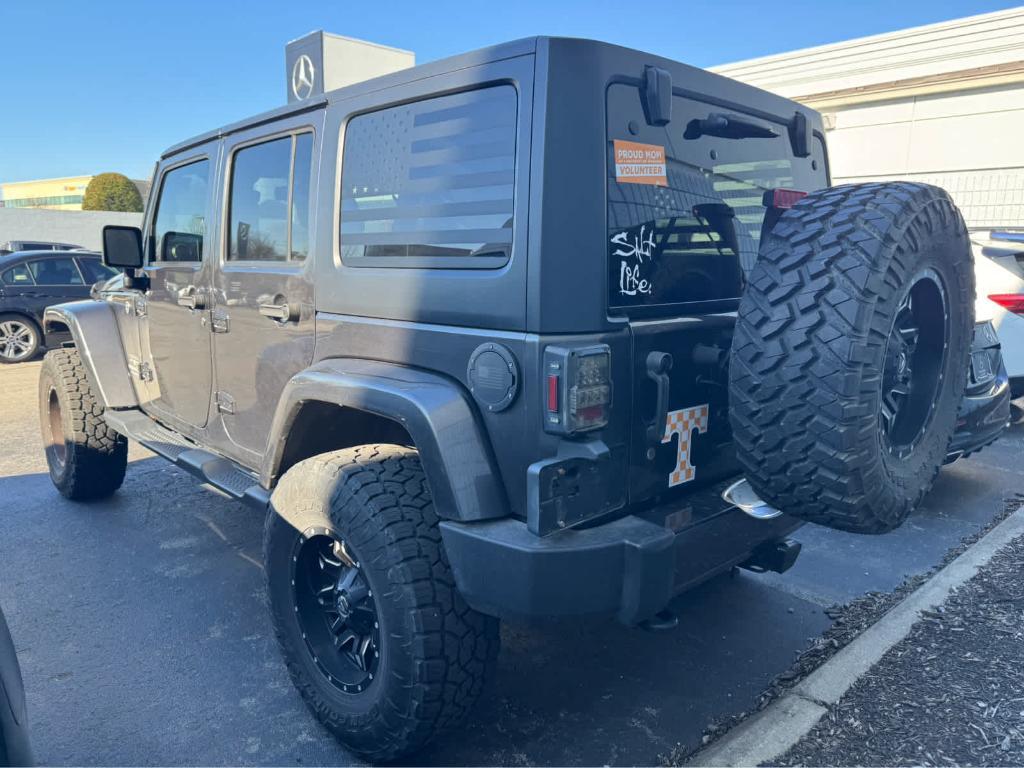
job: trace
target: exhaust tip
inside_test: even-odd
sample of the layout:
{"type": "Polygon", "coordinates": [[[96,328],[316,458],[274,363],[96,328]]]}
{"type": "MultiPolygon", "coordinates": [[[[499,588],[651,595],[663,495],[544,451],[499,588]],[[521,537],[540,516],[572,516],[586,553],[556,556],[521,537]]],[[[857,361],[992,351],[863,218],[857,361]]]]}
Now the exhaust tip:
{"type": "Polygon", "coordinates": [[[756,519],[763,520],[772,519],[782,515],[782,511],[769,505],[756,495],[746,478],[742,478],[725,489],[721,495],[722,499],[728,503],[738,508],[748,515],[756,519]]]}

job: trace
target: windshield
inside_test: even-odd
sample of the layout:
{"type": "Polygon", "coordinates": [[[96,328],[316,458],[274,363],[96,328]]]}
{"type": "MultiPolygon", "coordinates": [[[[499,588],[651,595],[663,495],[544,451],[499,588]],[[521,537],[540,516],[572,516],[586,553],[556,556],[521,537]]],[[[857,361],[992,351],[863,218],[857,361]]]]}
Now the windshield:
{"type": "Polygon", "coordinates": [[[614,84],[608,88],[607,126],[608,130],[608,246],[609,308],[621,310],[687,303],[695,311],[738,298],[742,292],[744,277],[756,261],[766,209],[762,202],[765,190],[783,188],[812,191],[828,184],[823,144],[815,138],[810,158],[794,157],[785,123],[772,122],[690,98],[674,96],[671,121],[665,126],[650,126],[646,122],[638,88],[624,84],[614,84]]]}

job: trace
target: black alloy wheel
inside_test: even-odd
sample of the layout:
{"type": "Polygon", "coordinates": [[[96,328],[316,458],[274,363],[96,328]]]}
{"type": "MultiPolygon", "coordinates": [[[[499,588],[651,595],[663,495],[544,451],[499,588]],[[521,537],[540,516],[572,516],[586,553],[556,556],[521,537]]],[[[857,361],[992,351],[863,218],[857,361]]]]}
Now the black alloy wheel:
{"type": "Polygon", "coordinates": [[[354,694],[363,692],[373,681],[380,663],[380,621],[372,591],[358,561],[342,541],[336,538],[325,528],[308,531],[309,537],[298,537],[293,558],[293,576],[294,604],[303,638],[318,669],[329,683],[343,692],[354,694]]]}
{"type": "Polygon", "coordinates": [[[883,360],[881,404],[879,424],[883,445],[890,453],[901,459],[912,451],[926,431],[935,407],[936,395],[942,382],[948,348],[949,318],[945,291],[940,278],[932,269],[920,273],[911,283],[899,306],[887,341],[883,360]]]}

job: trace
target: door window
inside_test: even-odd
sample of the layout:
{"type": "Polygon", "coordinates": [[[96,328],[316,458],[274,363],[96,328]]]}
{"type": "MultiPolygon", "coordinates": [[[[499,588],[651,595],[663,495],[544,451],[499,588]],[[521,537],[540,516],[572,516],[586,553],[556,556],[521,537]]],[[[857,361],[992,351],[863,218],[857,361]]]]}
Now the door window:
{"type": "Polygon", "coordinates": [[[228,260],[245,261],[284,261],[304,259],[308,251],[309,188],[312,156],[312,134],[306,133],[293,136],[288,136],[243,148],[235,154],[232,170],[228,238],[228,260]]]}
{"type": "Polygon", "coordinates": [[[109,279],[117,275],[118,271],[105,265],[98,259],[79,259],[79,265],[86,280],[90,284],[109,279]]]}
{"type": "Polygon", "coordinates": [[[202,260],[209,178],[209,161],[204,159],[168,171],[163,178],[150,247],[151,260],[170,262],[198,262],[202,260]]]}
{"type": "Polygon", "coordinates": [[[0,282],[9,286],[25,286],[34,284],[31,274],[25,264],[20,264],[3,272],[0,276],[0,282]]]}
{"type": "Polygon", "coordinates": [[[44,286],[75,285],[83,285],[84,282],[72,258],[58,258],[32,261],[28,262],[28,267],[37,285],[44,286]]]}

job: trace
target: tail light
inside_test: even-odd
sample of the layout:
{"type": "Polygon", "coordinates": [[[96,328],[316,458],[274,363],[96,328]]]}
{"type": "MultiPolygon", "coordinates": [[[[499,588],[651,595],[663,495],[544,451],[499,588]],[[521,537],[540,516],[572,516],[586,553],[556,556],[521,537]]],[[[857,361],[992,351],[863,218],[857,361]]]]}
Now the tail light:
{"type": "Polygon", "coordinates": [[[545,430],[556,434],[571,435],[598,429],[607,425],[610,411],[612,390],[611,381],[610,350],[607,345],[593,345],[579,348],[547,347],[544,353],[544,370],[546,378],[545,430]]]}
{"type": "Polygon", "coordinates": [[[988,296],[989,299],[1010,312],[1020,315],[1024,315],[1024,294],[992,294],[988,296]]]}
{"type": "Polygon", "coordinates": [[[807,192],[798,190],[783,188],[776,188],[766,190],[763,196],[762,204],[766,207],[780,209],[787,209],[791,208],[800,200],[807,196],[807,192]]]}

